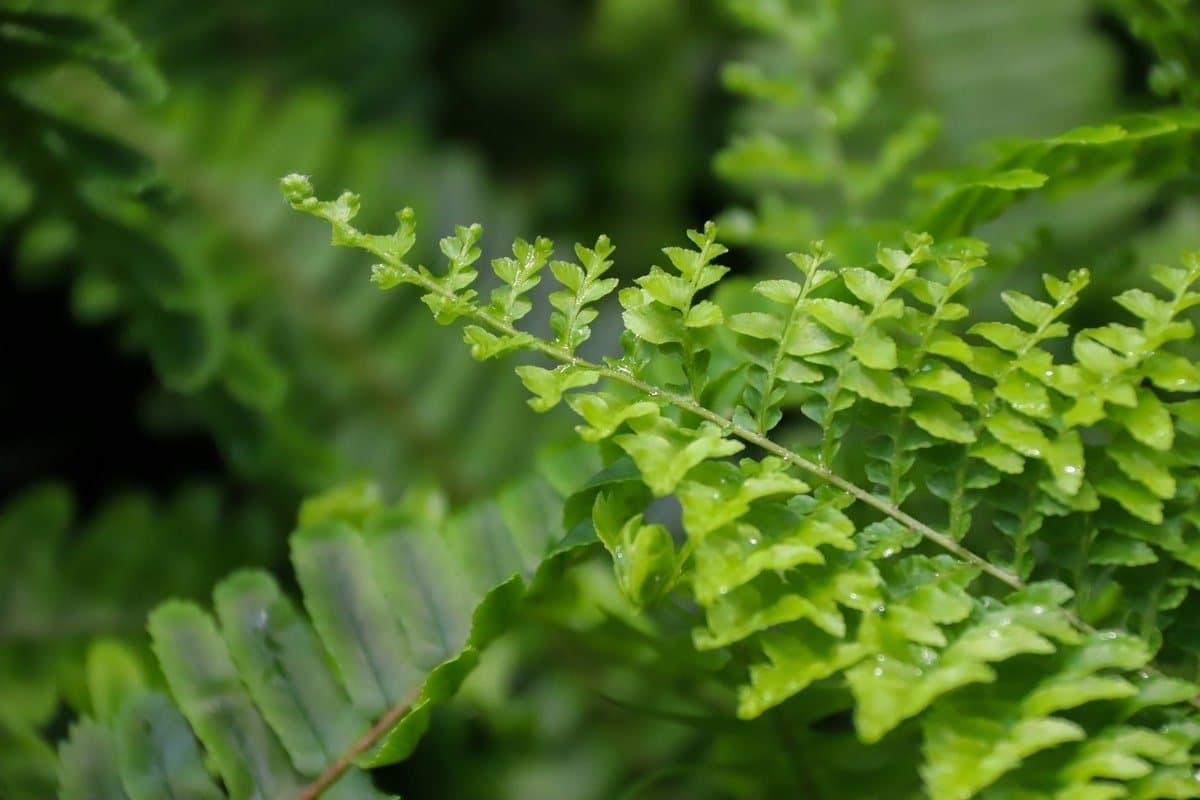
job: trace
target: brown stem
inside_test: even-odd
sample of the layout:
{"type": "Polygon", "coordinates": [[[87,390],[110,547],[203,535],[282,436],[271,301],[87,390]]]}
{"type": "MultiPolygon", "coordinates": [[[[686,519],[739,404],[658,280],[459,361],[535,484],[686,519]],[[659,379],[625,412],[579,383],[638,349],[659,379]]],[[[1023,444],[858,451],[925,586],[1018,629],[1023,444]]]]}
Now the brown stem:
{"type": "Polygon", "coordinates": [[[399,702],[384,713],[374,725],[348,748],[340,757],[331,763],[298,795],[297,800],[315,800],[335,783],[352,765],[355,759],[374,745],[380,738],[394,727],[409,711],[421,694],[424,685],[418,685],[403,697],[399,702]]]}

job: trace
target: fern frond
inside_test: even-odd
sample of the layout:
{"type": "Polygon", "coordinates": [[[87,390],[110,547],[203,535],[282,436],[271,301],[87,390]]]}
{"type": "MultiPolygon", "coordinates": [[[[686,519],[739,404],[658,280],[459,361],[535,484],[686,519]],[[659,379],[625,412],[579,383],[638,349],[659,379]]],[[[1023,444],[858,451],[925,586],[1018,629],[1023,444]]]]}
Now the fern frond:
{"type": "Polygon", "coordinates": [[[22,2],[5,2],[0,8],[4,29],[0,36],[4,43],[6,66],[6,94],[24,81],[45,71],[67,64],[81,65],[93,70],[126,95],[145,102],[160,99],[165,91],[163,78],[149,61],[139,42],[123,24],[91,3],[68,0],[37,10],[22,2]]]}
{"type": "MultiPolygon", "coordinates": [[[[973,233],[983,223],[1003,217],[996,230],[1018,247],[997,253],[994,264],[1015,265],[1044,254],[1043,270],[1055,259],[1047,251],[1064,241],[1098,261],[1111,260],[1152,203],[1176,203],[1175,193],[1159,179],[1194,174],[1194,116],[1186,105],[1130,115],[1117,105],[1118,53],[1093,24],[1095,11],[1085,3],[1060,3],[1051,8],[1034,0],[1012,0],[1003,9],[934,0],[898,4],[866,0],[850,9],[828,2],[793,4],[753,1],[728,3],[737,18],[757,34],[747,59],[726,67],[726,86],[744,98],[745,129],[717,156],[716,167],[726,181],[753,196],[754,209],[733,208],[720,218],[725,237],[778,252],[803,248],[810,239],[822,238],[837,255],[856,261],[867,259],[879,239],[898,239],[905,229],[924,230],[940,239],[973,233]],[[982,160],[977,145],[989,141],[982,160]]],[[[1151,81],[1167,95],[1188,91],[1192,13],[1177,3],[1111,3],[1135,35],[1157,44],[1160,62],[1151,81]]],[[[1099,282],[1120,284],[1123,277],[1111,262],[1099,282]]]]}
{"type": "Polygon", "coordinates": [[[92,797],[96,786],[109,786],[113,797],[140,797],[167,791],[223,798],[206,766],[210,760],[229,797],[317,797],[378,797],[362,768],[395,762],[408,755],[427,726],[432,709],[452,695],[475,664],[480,650],[505,628],[528,583],[546,561],[588,538],[562,536],[560,487],[595,469],[588,455],[572,451],[554,457],[555,485],[535,476],[514,484],[493,499],[441,520],[415,503],[390,508],[341,493],[315,500],[302,509],[300,527],[292,537],[292,557],[307,614],[298,609],[268,573],[244,570],[221,582],[214,591],[215,616],[191,601],[169,601],[150,614],[152,644],[171,694],[132,690],[112,718],[77,724],[61,752],[63,798],[92,797]]]}
{"type": "Polygon", "coordinates": [[[270,563],[276,552],[269,528],[272,515],[266,507],[252,503],[239,507],[209,486],[188,486],[162,502],[141,494],[118,495],[81,521],[70,493],[57,484],[47,484],[28,489],[0,511],[0,665],[6,677],[0,693],[0,783],[8,793],[48,797],[53,791],[55,760],[53,751],[38,734],[61,713],[91,711],[100,714],[110,705],[109,694],[139,680],[146,657],[141,639],[145,613],[168,596],[194,597],[208,590],[214,580],[234,566],[270,563]],[[166,553],[160,548],[165,534],[173,545],[166,553]]]}
{"type": "Polygon", "coordinates": [[[925,176],[918,182],[936,198],[920,219],[919,227],[939,238],[967,235],[984,222],[994,219],[1026,195],[1043,189],[1060,197],[1120,174],[1136,180],[1145,174],[1184,173],[1192,169],[1188,154],[1193,151],[1200,126],[1200,112],[1187,108],[1168,108],[1142,114],[1120,117],[1106,124],[1083,126],[1046,139],[1007,142],[999,146],[998,155],[988,166],[925,176]]]}
{"type": "MultiPolygon", "coordinates": [[[[521,218],[522,205],[491,191],[477,163],[459,153],[434,153],[419,145],[397,149],[398,130],[391,126],[357,127],[348,120],[341,100],[331,92],[306,90],[275,97],[258,83],[248,81],[218,92],[179,87],[157,112],[141,111],[81,84],[65,83],[46,93],[132,154],[143,171],[154,168],[172,188],[172,203],[150,205],[113,190],[99,193],[63,223],[86,268],[64,275],[54,274],[60,260],[27,267],[41,278],[67,277],[80,315],[91,321],[112,321],[136,350],[149,358],[171,393],[158,402],[197,420],[214,436],[229,464],[240,476],[285,486],[295,497],[369,474],[386,487],[428,479],[442,487],[457,504],[492,490],[513,468],[527,464],[529,432],[497,423],[524,402],[520,385],[480,392],[499,383],[473,365],[453,333],[427,327],[419,317],[401,319],[382,313],[380,298],[369,285],[348,285],[335,279],[340,253],[313,260],[313,241],[270,201],[283,159],[299,159],[313,170],[342,174],[347,182],[383,194],[394,175],[403,174],[415,191],[413,203],[424,214],[459,214],[461,208],[483,210],[490,219],[521,218]],[[449,456],[465,441],[489,441],[477,457],[465,462],[449,456]],[[466,425],[465,397],[487,397],[486,406],[473,405],[466,425]],[[397,355],[422,352],[422,361],[397,355]]],[[[553,427],[536,433],[541,442],[558,435],[553,427]]],[[[434,241],[420,251],[425,258],[438,251],[434,241]]]]}
{"type": "MultiPolygon", "coordinates": [[[[1012,0],[1001,9],[939,0],[923,0],[902,4],[865,1],[850,7],[835,2],[787,3],[741,0],[726,3],[734,18],[756,34],[746,58],[725,66],[725,86],[744,100],[745,133],[737,133],[715,160],[716,171],[729,183],[753,196],[753,209],[734,208],[720,219],[727,238],[780,251],[802,248],[810,239],[822,237],[837,254],[857,258],[867,255],[875,237],[898,234],[891,221],[912,218],[905,184],[924,169],[976,159],[977,143],[999,137],[1040,136],[1114,114],[1116,55],[1095,29],[1087,3],[1061,3],[1051,7],[1033,0],[1012,0]]],[[[1139,199],[1105,196],[1103,212],[1126,215],[1139,199]]],[[[1173,11],[1144,8],[1144,15],[1181,29],[1173,11]]],[[[1054,209],[1053,217],[1081,216],[1079,209],[1054,209]]],[[[917,228],[942,236],[936,228],[923,224],[917,228]]]]}
{"type": "Polygon", "coordinates": [[[755,58],[727,64],[722,75],[726,88],[752,102],[747,114],[754,120],[753,132],[736,135],[715,157],[714,168],[722,178],[738,187],[755,190],[758,206],[754,211],[734,210],[722,222],[723,228],[736,239],[787,249],[801,246],[819,230],[828,230],[832,222],[863,215],[932,143],[939,130],[937,117],[925,111],[897,113],[876,137],[862,136],[875,122],[869,114],[877,104],[879,85],[895,50],[895,36],[873,30],[867,44],[840,36],[840,3],[823,1],[802,6],[747,0],[726,3],[739,23],[764,37],[755,58]]]}
{"type": "MultiPolygon", "coordinates": [[[[806,689],[846,686],[860,742],[869,746],[916,721],[923,732],[925,789],[937,800],[958,800],[992,787],[998,797],[1047,790],[1062,798],[1099,790],[1095,776],[1125,780],[1134,796],[1140,781],[1167,786],[1188,763],[1195,738],[1182,732],[1171,748],[1141,751],[1159,720],[1194,719],[1195,684],[1165,676],[1151,661],[1152,647],[1125,633],[1097,630],[1067,605],[1073,594],[1059,579],[1093,564],[1063,563],[1031,546],[1049,533],[1046,517],[1061,517],[1072,533],[1055,535],[1084,549],[1125,527],[1116,504],[1133,516],[1127,490],[1110,488],[1108,451],[1084,444],[1084,437],[1161,449],[1173,440],[1172,415],[1142,370],[1152,358],[1186,371],[1168,343],[1194,334],[1180,316],[1192,305],[1200,258],[1189,256],[1184,269],[1158,269],[1155,276],[1171,300],[1139,291],[1118,299],[1142,321],[1142,329],[1116,324],[1074,333],[1071,362],[1059,362],[1046,343],[1072,334],[1063,318],[1087,283],[1086,271],[1044,279],[1049,303],[1012,291],[1002,297],[1017,322],[968,322],[969,310],[952,299],[983,263],[983,244],[910,236],[905,250],[882,247],[870,267],[826,268],[823,252],[793,257],[806,282],[760,281],[761,310],[730,317],[695,291],[720,282],[714,227],[688,233],[697,250],[666,249],[679,275],[657,268],[620,295],[626,319],[625,355],[602,364],[584,360],[562,345],[519,330],[454,284],[454,267],[442,275],[405,263],[384,238],[360,233],[343,211],[355,205],[348,195],[331,204],[314,199],[307,178],[293,175],[283,181],[290,203],[331,223],[334,243],[358,245],[383,259],[390,280],[415,284],[436,304],[488,331],[500,348],[521,347],[559,363],[557,368],[523,367],[521,375],[545,411],[567,393],[585,439],[612,441],[641,477],[590,492],[595,529],[613,555],[619,582],[636,605],[649,605],[675,586],[689,586],[705,617],[692,639],[698,649],[731,648],[751,655],[739,713],[752,717],[806,689]],[[823,441],[808,453],[765,436],[772,414],[760,415],[764,396],[784,408],[793,403],[820,427],[823,441]],[[713,409],[705,390],[717,347],[725,359],[750,365],[732,416],[713,409]],[[877,436],[890,440],[888,471],[867,468],[867,481],[886,487],[883,497],[863,487],[844,444],[877,436]],[[676,497],[686,544],[679,550],[662,524],[645,522],[646,505],[651,497],[676,497]],[[1111,740],[1145,767],[1118,776],[1095,771],[1092,748],[1111,740]],[[999,508],[985,522],[968,510],[982,498],[1000,506],[1012,491],[1029,497],[1029,509],[999,508]],[[780,396],[775,387],[785,356],[812,373],[780,396]],[[768,454],[733,465],[723,459],[749,447],[768,454]],[[938,512],[952,521],[948,533],[919,519],[938,512]],[[1012,560],[996,559],[997,534],[1006,538],[1012,560]],[[788,473],[794,468],[823,485],[815,489],[788,473]],[[935,449],[935,458],[911,459],[913,449],[935,449]],[[957,465],[949,481],[938,474],[945,463],[957,465]],[[990,709],[972,723],[969,707],[990,709]],[[924,544],[944,552],[933,556],[916,551],[924,544]]],[[[1159,465],[1142,477],[1165,493],[1169,485],[1159,465]]],[[[1172,569],[1192,569],[1164,547],[1158,558],[1172,569]]]]}

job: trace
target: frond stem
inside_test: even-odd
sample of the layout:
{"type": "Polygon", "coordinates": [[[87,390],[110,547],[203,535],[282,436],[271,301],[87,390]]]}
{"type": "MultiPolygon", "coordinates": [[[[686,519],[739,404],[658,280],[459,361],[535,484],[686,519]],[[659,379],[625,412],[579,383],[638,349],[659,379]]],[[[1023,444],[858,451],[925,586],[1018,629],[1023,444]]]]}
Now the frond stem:
{"type": "MultiPolygon", "coordinates": [[[[756,432],[702,405],[692,398],[651,385],[627,371],[598,364],[576,356],[564,347],[533,337],[522,345],[528,349],[575,368],[594,372],[607,379],[624,384],[650,397],[661,398],[671,405],[718,426],[730,435],[754,445],[877,510],[934,544],[1016,591],[1027,586],[1017,573],[995,565],[963,546],[951,536],[937,530],[915,518],[887,499],[882,498],[833,472],[830,468],[816,463],[756,432]]],[[[453,301],[461,300],[454,292],[441,285],[430,275],[401,263],[394,265],[404,271],[409,281],[429,292],[453,301]]],[[[522,332],[477,306],[472,305],[462,310],[464,314],[508,337],[523,337],[522,332]]],[[[1094,635],[1098,631],[1072,610],[1064,609],[1067,618],[1081,631],[1094,635]]],[[[1157,676],[1164,674],[1152,665],[1147,665],[1145,672],[1157,676]]],[[[1200,697],[1193,697],[1190,704],[1200,709],[1200,697]]],[[[300,800],[312,800],[313,796],[304,796],[300,800]]]]}
{"type": "Polygon", "coordinates": [[[344,753],[331,763],[309,784],[298,795],[297,800],[316,800],[327,790],[352,766],[355,759],[375,745],[377,741],[392,729],[411,709],[423,690],[423,684],[419,684],[407,693],[403,698],[384,713],[371,728],[352,744],[344,753]]]}
{"type": "MultiPolygon", "coordinates": [[[[692,398],[651,385],[628,372],[585,360],[549,342],[534,338],[527,347],[559,362],[583,370],[594,371],[603,377],[629,386],[648,396],[661,398],[672,405],[718,426],[729,434],[758,447],[835,487],[897,521],[906,527],[1014,589],[1020,589],[1025,585],[1016,574],[993,564],[964,547],[951,537],[916,519],[888,500],[882,498],[835,473],[827,467],[816,463],[756,432],[735,423],[730,419],[705,407],[692,398]]],[[[519,337],[522,332],[479,307],[473,306],[463,312],[479,322],[506,336],[519,337]]],[[[427,291],[457,301],[457,295],[417,270],[408,268],[407,273],[411,281],[427,291]]]]}

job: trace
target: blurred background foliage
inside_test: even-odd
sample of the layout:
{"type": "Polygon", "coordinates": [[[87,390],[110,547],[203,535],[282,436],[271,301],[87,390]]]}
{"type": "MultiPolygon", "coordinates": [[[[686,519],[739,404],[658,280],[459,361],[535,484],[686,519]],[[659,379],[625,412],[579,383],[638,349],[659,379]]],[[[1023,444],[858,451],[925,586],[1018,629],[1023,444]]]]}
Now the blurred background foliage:
{"type": "MultiPolygon", "coordinates": [[[[278,176],[297,170],[362,193],[366,210],[411,205],[438,235],[460,222],[483,221],[492,244],[541,231],[565,245],[610,234],[623,275],[641,271],[688,226],[719,215],[728,239],[751,246],[730,262],[748,275],[777,269],[783,252],[821,234],[851,260],[936,201],[940,178],[913,183],[913,175],[1002,159],[1005,151],[980,152],[978,141],[1043,136],[1190,97],[1199,47],[1185,36],[1195,4],[1133,0],[837,2],[635,0],[363,1],[345,9],[310,0],[190,3],[173,0],[0,0],[0,338],[5,352],[0,441],[0,796],[22,799],[53,794],[53,743],[76,713],[93,706],[96,676],[154,672],[140,631],[146,609],[167,596],[198,596],[236,565],[268,565],[286,579],[285,536],[302,495],[368,477],[392,497],[411,485],[436,485],[455,506],[486,495],[567,430],[563,417],[528,415],[510,364],[474,365],[451,330],[431,328],[413,296],[383,295],[277,197],[278,176]]],[[[705,689],[703,675],[655,674],[687,659],[656,658],[655,647],[690,646],[681,620],[657,621],[672,636],[647,638],[614,593],[605,564],[589,564],[529,606],[526,621],[491,650],[455,705],[440,716],[415,757],[380,780],[409,797],[769,797],[770,786],[741,784],[758,725],[721,721],[733,699],[705,689]],[[470,770],[452,768],[469,752],[470,770]]],[[[1122,288],[1136,259],[1172,258],[1200,229],[1194,149],[1170,161],[1173,179],[1149,185],[1116,164],[1113,179],[1029,200],[980,229],[1001,247],[992,280],[1019,287],[1041,272],[1067,269],[1059,253],[1088,254],[1104,294],[1122,288]]],[[[599,331],[592,345],[603,350],[616,333],[599,331]]]]}

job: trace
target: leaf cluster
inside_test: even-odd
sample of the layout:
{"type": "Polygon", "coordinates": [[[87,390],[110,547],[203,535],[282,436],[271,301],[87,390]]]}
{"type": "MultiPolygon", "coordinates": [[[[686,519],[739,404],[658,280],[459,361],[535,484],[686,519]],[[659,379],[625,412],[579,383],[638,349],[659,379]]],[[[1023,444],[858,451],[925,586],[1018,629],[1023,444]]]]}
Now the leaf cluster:
{"type": "MultiPolygon", "coordinates": [[[[1063,319],[1088,284],[1086,270],[1044,279],[1045,300],[1011,290],[1002,295],[1010,320],[975,320],[956,297],[986,263],[983,242],[910,235],[902,247],[882,247],[867,267],[834,267],[822,246],[792,256],[799,278],[762,280],[751,287],[756,310],[732,314],[696,294],[721,282],[716,226],[688,233],[694,248],[666,248],[672,269],[657,267],[618,294],[626,329],[623,355],[598,363],[518,328],[497,306],[478,303],[458,257],[479,235],[474,226],[443,242],[450,266],[441,274],[404,261],[414,235],[413,214],[402,211],[395,235],[371,235],[352,227],[356,197],[316,200],[306,177],[292,175],[282,182],[289,203],[332,224],[334,243],[363,248],[381,260],[372,275],[384,287],[415,284],[439,317],[470,320],[464,336],[478,359],[521,347],[556,363],[518,369],[539,411],[565,401],[580,418],[582,439],[611,444],[612,466],[626,477],[588,492],[596,534],[613,556],[618,582],[634,604],[649,607],[673,591],[684,591],[705,613],[692,638],[699,651],[730,648],[746,661],[738,712],[749,718],[807,691],[852,714],[860,745],[919,750],[919,781],[933,798],[1036,796],[1192,797],[1196,662],[1165,639],[1195,577],[1186,535],[1162,537],[1174,525],[1189,526],[1191,472],[1169,453],[1194,450],[1191,394],[1200,388],[1194,365],[1174,348],[1195,337],[1187,311],[1199,302],[1200,257],[1152,271],[1159,291],[1131,290],[1115,298],[1132,320],[1073,331],[1063,319]],[[1133,608],[1151,609],[1152,624],[1079,599],[1074,590],[1106,581],[1133,608]],[[821,436],[815,446],[771,436],[790,408],[810,419],[821,436]],[[653,497],[678,500],[681,547],[668,526],[645,519],[653,497]],[[862,474],[844,453],[852,444],[869,455],[862,474]],[[1140,569],[1151,565],[1166,581],[1148,586],[1140,569]]],[[[891,770],[905,761],[889,749],[891,770]]]]}
{"type": "MultiPolygon", "coordinates": [[[[989,291],[1007,266],[1054,252],[1043,238],[996,253],[967,236],[1023,231],[1021,214],[1069,231],[1072,216],[1101,249],[1122,236],[1092,219],[1098,190],[1131,190],[1109,219],[1128,220],[1196,174],[1194,76],[1188,4],[1112,3],[1160,58],[1154,88],[1182,104],[1000,143],[978,165],[930,171],[902,190],[902,182],[957,148],[937,140],[933,115],[912,111],[956,92],[942,81],[976,59],[947,40],[895,41],[844,25],[837,4],[727,3],[735,18],[775,40],[763,57],[728,66],[725,84],[755,103],[756,131],[733,140],[715,166],[724,179],[750,188],[757,206],[691,232],[664,260],[622,287],[609,238],[557,259],[549,238],[519,239],[493,259],[478,224],[453,228],[435,250],[416,235],[441,186],[461,170],[421,154],[403,163],[417,209],[397,214],[394,233],[371,234],[355,226],[359,198],[318,199],[305,176],[282,182],[292,207],[328,221],[334,244],[368,251],[373,282],[384,290],[413,286],[439,325],[460,327],[472,357],[510,359],[539,413],[568,406],[589,449],[556,463],[557,480],[530,479],[449,518],[416,492],[398,507],[355,488],[309,502],[291,540],[303,611],[281,580],[265,571],[242,571],[217,586],[212,612],[187,599],[151,614],[151,639],[167,692],[124,647],[100,648],[88,658],[89,714],[61,749],[64,797],[379,796],[365,770],[406,756],[547,560],[595,539],[611,555],[617,587],[632,607],[657,622],[682,618],[681,642],[661,638],[665,625],[624,630],[666,664],[654,680],[715,682],[733,697],[738,755],[763,751],[721,770],[730,787],[776,786],[812,797],[1181,798],[1197,796],[1197,445],[1194,309],[1200,257],[1194,253],[1108,292],[1086,269],[1058,270],[1002,292],[989,291]],[[764,281],[729,275],[726,238],[790,251],[787,265],[764,281]],[[933,76],[918,102],[888,103],[907,79],[886,69],[896,50],[933,76]]],[[[18,3],[0,28],[21,68],[5,79],[4,106],[38,131],[12,164],[0,160],[0,199],[23,228],[23,262],[46,265],[84,231],[97,265],[74,285],[78,306],[92,316],[120,318],[244,475],[285,484],[290,491],[327,484],[367,465],[389,483],[430,473],[459,500],[519,466],[529,423],[514,424],[516,388],[453,358],[449,335],[346,287],[307,238],[252,192],[216,190],[305,152],[312,172],[337,172],[370,194],[393,190],[390,129],[363,145],[327,96],[291,97],[273,116],[252,86],[216,114],[212,96],[175,101],[163,126],[43,65],[85,65],[121,90],[148,74],[131,40],[99,16],[31,12],[18,3]],[[130,192],[147,186],[143,156],[150,156],[184,201],[167,212],[130,192]],[[68,181],[80,164],[116,164],[110,181],[68,181]],[[200,168],[190,159],[212,147],[221,166],[200,168]],[[424,351],[425,359],[391,364],[397,352],[424,351]],[[195,140],[180,144],[162,134],[168,124],[195,140]],[[345,408],[372,408],[342,425],[345,408]],[[34,195],[42,181],[67,192],[34,195]],[[322,366],[285,374],[288,362],[322,366]]],[[[1076,53],[1079,11],[1016,1],[1008,12],[1019,38],[1032,17],[1076,53]]],[[[969,29],[985,12],[939,8],[942,31],[969,29]]],[[[703,730],[735,721],[674,714],[675,721],[703,730]]],[[[604,4],[604,14],[637,16],[625,3],[604,4]]]]}

